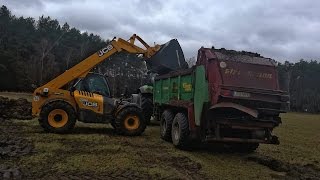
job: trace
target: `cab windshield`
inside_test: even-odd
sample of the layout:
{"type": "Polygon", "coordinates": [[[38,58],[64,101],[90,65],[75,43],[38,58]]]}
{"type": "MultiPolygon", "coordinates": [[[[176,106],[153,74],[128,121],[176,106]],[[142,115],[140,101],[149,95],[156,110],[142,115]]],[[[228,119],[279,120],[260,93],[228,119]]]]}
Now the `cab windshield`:
{"type": "Polygon", "coordinates": [[[108,97],[112,96],[111,95],[108,84],[104,76],[97,74],[88,74],[85,78],[81,80],[75,85],[75,89],[77,90],[91,92],[91,93],[95,93],[108,97]]]}

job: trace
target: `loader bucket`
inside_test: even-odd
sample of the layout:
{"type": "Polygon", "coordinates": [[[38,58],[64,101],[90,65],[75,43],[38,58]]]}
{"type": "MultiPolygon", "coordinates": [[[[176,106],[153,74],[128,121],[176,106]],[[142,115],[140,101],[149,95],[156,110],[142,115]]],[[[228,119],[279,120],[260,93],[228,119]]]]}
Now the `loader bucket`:
{"type": "Polygon", "coordinates": [[[148,68],[151,72],[158,73],[159,75],[168,73],[168,72],[182,69],[186,69],[188,68],[188,64],[186,63],[184,55],[179,43],[177,39],[173,39],[168,42],[162,45],[160,49],[155,55],[148,59],[146,61],[148,68]]]}

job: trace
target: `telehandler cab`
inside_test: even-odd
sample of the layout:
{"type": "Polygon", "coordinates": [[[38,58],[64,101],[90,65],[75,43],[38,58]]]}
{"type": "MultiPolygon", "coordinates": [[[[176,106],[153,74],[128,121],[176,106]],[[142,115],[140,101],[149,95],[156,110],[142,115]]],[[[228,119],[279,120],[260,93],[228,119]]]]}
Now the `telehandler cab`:
{"type": "Polygon", "coordinates": [[[140,107],[136,104],[117,99],[111,97],[110,89],[107,81],[103,75],[91,73],[90,70],[109,57],[116,53],[123,52],[142,55],[146,62],[154,62],[168,57],[168,53],[174,52],[174,55],[170,55],[170,63],[179,68],[180,64],[179,54],[183,54],[180,49],[174,50],[175,46],[170,46],[170,41],[163,45],[150,46],[138,36],[134,34],[128,41],[120,38],[114,39],[103,48],[52,80],[46,84],[36,89],[33,94],[32,109],[32,114],[39,117],[39,123],[45,131],[56,133],[65,133],[73,129],[77,120],[88,123],[111,123],[117,133],[124,135],[133,136],[142,134],[146,127],[146,122],[140,107]],[[144,47],[142,48],[134,44],[137,39],[144,47]],[[66,88],[67,84],[72,84],[71,88],[66,88]],[[156,60],[151,58],[156,54],[156,60]],[[164,53],[164,57],[160,56],[164,53]]]}

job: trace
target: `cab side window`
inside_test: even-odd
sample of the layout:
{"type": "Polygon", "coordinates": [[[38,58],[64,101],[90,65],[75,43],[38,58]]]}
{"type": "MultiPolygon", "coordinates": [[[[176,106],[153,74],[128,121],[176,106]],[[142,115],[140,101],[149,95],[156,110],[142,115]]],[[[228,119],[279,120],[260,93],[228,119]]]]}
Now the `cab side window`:
{"type": "Polygon", "coordinates": [[[84,80],[86,81],[85,86],[86,91],[99,94],[108,97],[110,97],[110,92],[106,81],[103,76],[97,75],[90,75],[84,80]]]}
{"type": "Polygon", "coordinates": [[[85,89],[83,85],[83,81],[81,80],[74,86],[75,90],[84,91],[85,89]]]}

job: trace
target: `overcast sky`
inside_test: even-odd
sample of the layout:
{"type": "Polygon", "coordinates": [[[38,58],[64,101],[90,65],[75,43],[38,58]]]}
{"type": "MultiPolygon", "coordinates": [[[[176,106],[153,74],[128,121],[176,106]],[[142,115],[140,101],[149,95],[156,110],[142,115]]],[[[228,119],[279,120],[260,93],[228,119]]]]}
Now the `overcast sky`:
{"type": "Polygon", "coordinates": [[[31,16],[37,19],[40,15],[50,16],[59,20],[61,24],[68,22],[70,26],[100,35],[104,39],[111,38],[115,36],[127,39],[134,33],[138,34],[150,44],[154,42],[162,44],[174,38],[179,40],[186,57],[196,56],[198,50],[201,46],[241,50],[257,52],[266,57],[272,58],[282,62],[285,60],[296,61],[302,58],[320,60],[320,1],[314,0],[268,0],[264,1],[258,0],[195,0],[191,1],[175,0],[96,0],[0,0],[2,4],[6,5],[15,15],[31,16]]]}

